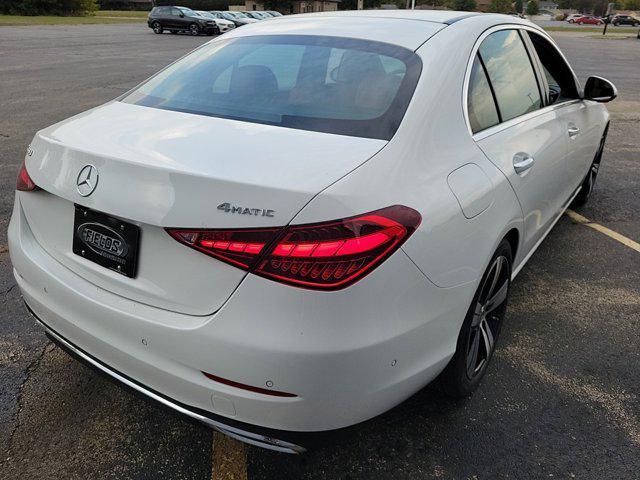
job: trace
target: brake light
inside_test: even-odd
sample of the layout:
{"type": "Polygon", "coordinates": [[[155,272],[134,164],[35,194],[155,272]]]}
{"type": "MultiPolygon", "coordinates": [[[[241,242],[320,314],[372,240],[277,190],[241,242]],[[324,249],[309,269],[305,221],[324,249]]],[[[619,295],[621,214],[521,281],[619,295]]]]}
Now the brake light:
{"type": "Polygon", "coordinates": [[[167,229],[167,233],[180,242],[206,254],[246,270],[252,267],[260,254],[282,229],[278,228],[270,229],[210,230],[199,230],[167,229]]]}
{"type": "Polygon", "coordinates": [[[16,184],[16,190],[21,191],[35,191],[39,188],[31,178],[28,173],[26,168],[24,160],[18,173],[16,184]]]}
{"type": "Polygon", "coordinates": [[[267,278],[292,285],[311,289],[334,290],[343,288],[359,280],[380,264],[404,243],[421,223],[421,217],[418,212],[408,207],[397,205],[363,215],[340,220],[304,225],[291,226],[280,229],[212,230],[194,230],[166,229],[175,239],[198,250],[267,278]]]}

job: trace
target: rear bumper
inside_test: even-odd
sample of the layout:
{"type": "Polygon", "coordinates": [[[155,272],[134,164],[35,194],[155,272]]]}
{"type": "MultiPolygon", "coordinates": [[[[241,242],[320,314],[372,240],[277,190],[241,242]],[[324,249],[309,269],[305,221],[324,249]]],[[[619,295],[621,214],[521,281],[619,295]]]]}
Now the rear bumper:
{"type": "Polygon", "coordinates": [[[298,437],[298,441],[303,440],[301,437],[312,435],[302,433],[282,432],[231,421],[222,417],[181,403],[149,388],[139,383],[124,374],[117,371],[89,354],[67,340],[45,324],[25,302],[26,307],[36,320],[44,329],[48,337],[56,344],[70,355],[99,373],[105,375],[127,389],[131,390],[154,402],[205,424],[220,432],[249,444],[285,453],[299,454],[307,451],[303,446],[278,438],[283,436],[298,437]]]}
{"type": "Polygon", "coordinates": [[[460,326],[474,287],[444,289],[433,286],[400,250],[362,281],[342,291],[328,293],[296,289],[249,274],[227,302],[214,315],[200,316],[181,314],[139,303],[97,287],[58,262],[37,242],[25,218],[18,194],[9,230],[9,246],[16,279],[26,303],[56,340],[103,372],[147,396],[240,439],[269,448],[300,451],[299,435],[339,429],[371,418],[400,403],[432,380],[444,367],[454,351],[460,326]],[[297,395],[292,398],[275,397],[211,381],[202,372],[256,387],[267,387],[297,395]],[[248,434],[258,431],[259,438],[248,434]]]}

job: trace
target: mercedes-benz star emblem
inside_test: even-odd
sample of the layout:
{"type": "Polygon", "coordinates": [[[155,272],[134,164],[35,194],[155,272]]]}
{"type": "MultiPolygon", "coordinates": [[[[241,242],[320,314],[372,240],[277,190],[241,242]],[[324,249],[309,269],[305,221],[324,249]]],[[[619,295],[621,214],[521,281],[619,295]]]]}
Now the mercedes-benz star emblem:
{"type": "Polygon", "coordinates": [[[76,184],[78,193],[82,196],[86,197],[92,194],[98,184],[99,176],[98,169],[94,166],[89,164],[83,167],[80,171],[77,177],[76,184]]]}

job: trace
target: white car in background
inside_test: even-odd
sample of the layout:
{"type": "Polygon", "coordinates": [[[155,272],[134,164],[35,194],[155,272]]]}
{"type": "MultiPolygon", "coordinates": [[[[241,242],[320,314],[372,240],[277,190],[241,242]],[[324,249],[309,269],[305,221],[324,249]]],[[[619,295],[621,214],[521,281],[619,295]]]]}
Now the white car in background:
{"type": "Polygon", "coordinates": [[[487,370],[505,317],[510,284],[570,203],[585,203],[594,188],[610,118],[603,103],[616,97],[615,87],[603,78],[590,77],[583,88],[553,40],[533,23],[504,15],[461,12],[401,10],[294,15],[237,29],[200,47],[118,99],[37,132],[19,174],[14,208],[8,235],[15,276],[27,306],[57,343],[98,369],[147,396],[243,441],[284,452],[304,452],[310,433],[346,427],[383,413],[438,378],[445,391],[456,397],[472,394],[487,370]],[[219,153],[221,140],[234,149],[219,153]]]}
{"type": "MultiPolygon", "coordinates": [[[[237,27],[246,25],[258,22],[259,20],[254,19],[247,15],[242,12],[236,11],[225,11],[223,12],[219,12],[224,18],[234,22],[237,27]]],[[[214,13],[219,13],[217,12],[211,12],[214,13]]]]}
{"type": "Polygon", "coordinates": [[[214,21],[217,26],[220,33],[224,33],[235,28],[236,28],[235,23],[231,21],[227,20],[223,18],[219,18],[211,12],[198,10],[196,13],[204,18],[210,19],[214,21]]]}

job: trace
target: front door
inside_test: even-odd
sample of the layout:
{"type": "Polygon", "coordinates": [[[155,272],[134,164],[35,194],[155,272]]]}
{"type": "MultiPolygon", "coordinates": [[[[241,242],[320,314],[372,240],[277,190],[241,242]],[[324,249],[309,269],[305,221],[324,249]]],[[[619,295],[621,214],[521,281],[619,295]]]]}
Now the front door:
{"type": "Polygon", "coordinates": [[[575,75],[560,52],[551,41],[539,33],[528,31],[526,34],[532,45],[534,60],[538,62],[542,83],[547,99],[547,104],[555,107],[556,113],[562,124],[567,140],[567,155],[564,165],[567,176],[567,182],[563,191],[564,198],[569,198],[582,183],[591,165],[604,128],[600,109],[594,108],[593,102],[581,100],[575,75]]]}

